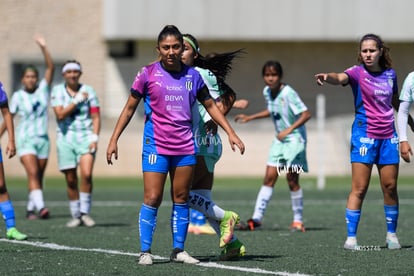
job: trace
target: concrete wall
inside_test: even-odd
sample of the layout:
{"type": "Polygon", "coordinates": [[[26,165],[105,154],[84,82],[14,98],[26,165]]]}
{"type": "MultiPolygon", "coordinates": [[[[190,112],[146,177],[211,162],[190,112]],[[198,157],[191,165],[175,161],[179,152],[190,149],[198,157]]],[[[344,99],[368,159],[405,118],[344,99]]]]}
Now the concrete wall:
{"type": "MultiPolygon", "coordinates": [[[[311,174],[317,174],[320,156],[330,156],[328,174],[349,174],[348,138],[353,109],[352,96],[349,88],[328,86],[320,88],[314,84],[313,74],[323,71],[341,71],[355,63],[358,37],[365,32],[379,32],[389,44],[401,87],[404,76],[413,69],[414,57],[412,17],[407,15],[414,2],[405,0],[391,2],[386,0],[347,1],[265,0],[260,1],[234,0],[223,1],[181,0],[174,1],[152,0],[123,1],[107,0],[18,0],[2,0],[0,10],[0,42],[0,78],[10,95],[12,86],[12,66],[13,61],[26,62],[44,62],[39,50],[32,38],[36,32],[45,36],[54,60],[62,62],[73,57],[82,62],[84,70],[82,81],[95,87],[102,105],[103,125],[95,171],[96,175],[140,175],[140,150],[142,123],[142,107],[120,140],[120,159],[113,167],[108,168],[105,161],[105,148],[113,127],[128,94],[129,88],[138,69],[155,59],[156,36],[164,24],[176,24],[184,32],[190,32],[199,38],[202,53],[227,51],[244,48],[247,54],[236,62],[228,82],[237,92],[240,98],[247,98],[251,104],[246,113],[256,112],[264,108],[261,92],[263,83],[260,73],[262,64],[269,59],[278,59],[285,68],[285,80],[299,92],[315,117],[308,124],[309,138],[308,151],[311,174]],[[315,123],[316,109],[315,102],[318,92],[326,95],[328,120],[327,129],[322,138],[316,131],[315,123]],[[136,52],[135,56],[127,58],[114,58],[107,55],[112,42],[122,42],[132,39],[136,52]],[[215,17],[207,11],[219,7],[215,17]]],[[[247,145],[247,153],[243,156],[230,152],[227,146],[217,169],[217,175],[263,175],[269,145],[274,134],[273,127],[269,120],[242,125],[234,125],[247,145]]],[[[52,150],[47,175],[60,175],[57,169],[54,138],[55,128],[54,116],[51,112],[50,132],[52,140],[52,150]]],[[[5,161],[7,175],[25,175],[17,157],[5,161]]],[[[4,148],[6,140],[4,136],[1,142],[4,148]]],[[[232,110],[229,119],[236,113],[232,110]]]]}
{"type": "MultiPolygon", "coordinates": [[[[12,84],[11,67],[13,61],[28,62],[43,62],[43,58],[39,49],[33,39],[34,34],[39,33],[45,37],[50,51],[55,61],[64,61],[68,59],[76,59],[80,61],[84,71],[81,81],[91,85],[97,90],[99,96],[104,89],[105,69],[107,51],[106,42],[102,39],[101,30],[103,25],[102,8],[103,2],[99,0],[61,0],[57,1],[49,0],[34,1],[30,0],[2,0],[0,6],[0,39],[1,43],[0,52],[0,78],[11,95],[12,84]]],[[[104,103],[105,99],[100,97],[104,103]]]]}
{"type": "Polygon", "coordinates": [[[271,40],[288,41],[324,41],[331,40],[352,41],[367,32],[375,32],[383,34],[385,38],[397,41],[411,41],[414,36],[412,12],[414,4],[411,0],[346,0],[261,0],[257,1],[247,0],[177,0],[173,1],[157,0],[104,0],[104,14],[105,18],[104,35],[107,39],[151,39],[165,24],[175,24],[182,29],[195,34],[202,38],[225,40],[246,40],[267,41],[271,40]]]}

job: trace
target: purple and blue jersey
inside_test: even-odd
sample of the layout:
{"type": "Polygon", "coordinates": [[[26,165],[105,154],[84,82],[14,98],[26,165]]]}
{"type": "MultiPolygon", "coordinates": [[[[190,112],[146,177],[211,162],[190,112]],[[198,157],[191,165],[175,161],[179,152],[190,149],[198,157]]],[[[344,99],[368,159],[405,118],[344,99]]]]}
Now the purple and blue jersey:
{"type": "Polygon", "coordinates": [[[394,117],[394,112],[392,104],[393,93],[398,93],[396,74],[393,69],[387,69],[378,73],[373,73],[366,70],[363,65],[350,67],[345,72],[349,78],[349,83],[352,89],[354,95],[355,115],[354,127],[358,127],[360,132],[363,128],[367,138],[382,139],[388,139],[395,136],[394,117]]]}
{"type": "Polygon", "coordinates": [[[179,72],[167,72],[161,65],[159,61],[142,68],[135,78],[131,88],[131,95],[144,99],[145,122],[143,140],[143,148],[145,152],[167,155],[188,155],[195,154],[195,148],[192,118],[193,106],[196,102],[197,98],[197,92],[203,88],[205,84],[200,74],[193,68],[183,65],[183,69],[179,72]]]}
{"type": "Polygon", "coordinates": [[[8,102],[7,94],[4,88],[2,83],[0,81],[0,106],[2,106],[8,102]]]}

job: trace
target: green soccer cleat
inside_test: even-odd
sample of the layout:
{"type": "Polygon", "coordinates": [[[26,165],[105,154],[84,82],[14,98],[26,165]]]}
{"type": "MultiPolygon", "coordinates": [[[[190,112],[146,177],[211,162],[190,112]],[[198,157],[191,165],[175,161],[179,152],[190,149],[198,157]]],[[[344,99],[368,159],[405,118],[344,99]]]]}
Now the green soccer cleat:
{"type": "Polygon", "coordinates": [[[25,240],[29,237],[28,236],[24,234],[19,232],[15,227],[8,229],[6,235],[8,239],[13,240],[17,240],[22,241],[20,240],[25,240]]]}
{"type": "Polygon", "coordinates": [[[219,257],[219,261],[225,261],[236,260],[240,257],[245,255],[246,251],[245,247],[237,238],[236,240],[226,245],[222,251],[219,257]]]}
{"type": "Polygon", "coordinates": [[[230,211],[225,211],[224,217],[223,218],[220,224],[220,245],[218,245],[222,248],[231,241],[234,232],[234,228],[237,223],[239,223],[240,219],[239,215],[234,212],[230,211]]]}

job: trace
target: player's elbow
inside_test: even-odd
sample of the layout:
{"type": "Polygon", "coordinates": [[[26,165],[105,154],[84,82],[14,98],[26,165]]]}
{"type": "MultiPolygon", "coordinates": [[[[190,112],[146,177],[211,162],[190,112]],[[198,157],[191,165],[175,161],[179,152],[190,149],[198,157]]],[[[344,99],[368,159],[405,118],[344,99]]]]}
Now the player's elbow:
{"type": "Polygon", "coordinates": [[[307,111],[304,111],[302,115],[304,118],[305,122],[309,120],[312,116],[310,112],[311,111],[305,110],[307,111]]]}

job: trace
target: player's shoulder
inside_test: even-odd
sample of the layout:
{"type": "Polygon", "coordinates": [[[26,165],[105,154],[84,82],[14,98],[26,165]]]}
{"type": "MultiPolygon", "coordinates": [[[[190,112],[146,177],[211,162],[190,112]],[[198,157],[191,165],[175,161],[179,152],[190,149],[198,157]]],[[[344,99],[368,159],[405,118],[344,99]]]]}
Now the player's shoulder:
{"type": "Polygon", "coordinates": [[[211,83],[213,82],[217,82],[217,79],[213,72],[210,70],[205,68],[195,67],[194,66],[195,71],[196,71],[200,74],[203,79],[203,80],[207,81],[211,83]]]}
{"type": "Polygon", "coordinates": [[[414,71],[413,71],[409,73],[408,74],[405,79],[411,82],[412,83],[414,83],[414,71]]]}
{"type": "Polygon", "coordinates": [[[85,84],[82,83],[81,86],[80,91],[85,90],[87,91],[85,92],[93,92],[95,91],[93,87],[91,85],[85,84]]]}
{"type": "Polygon", "coordinates": [[[54,85],[52,88],[51,92],[52,98],[54,98],[58,95],[60,95],[65,91],[65,87],[63,83],[61,83],[54,85]]]}

